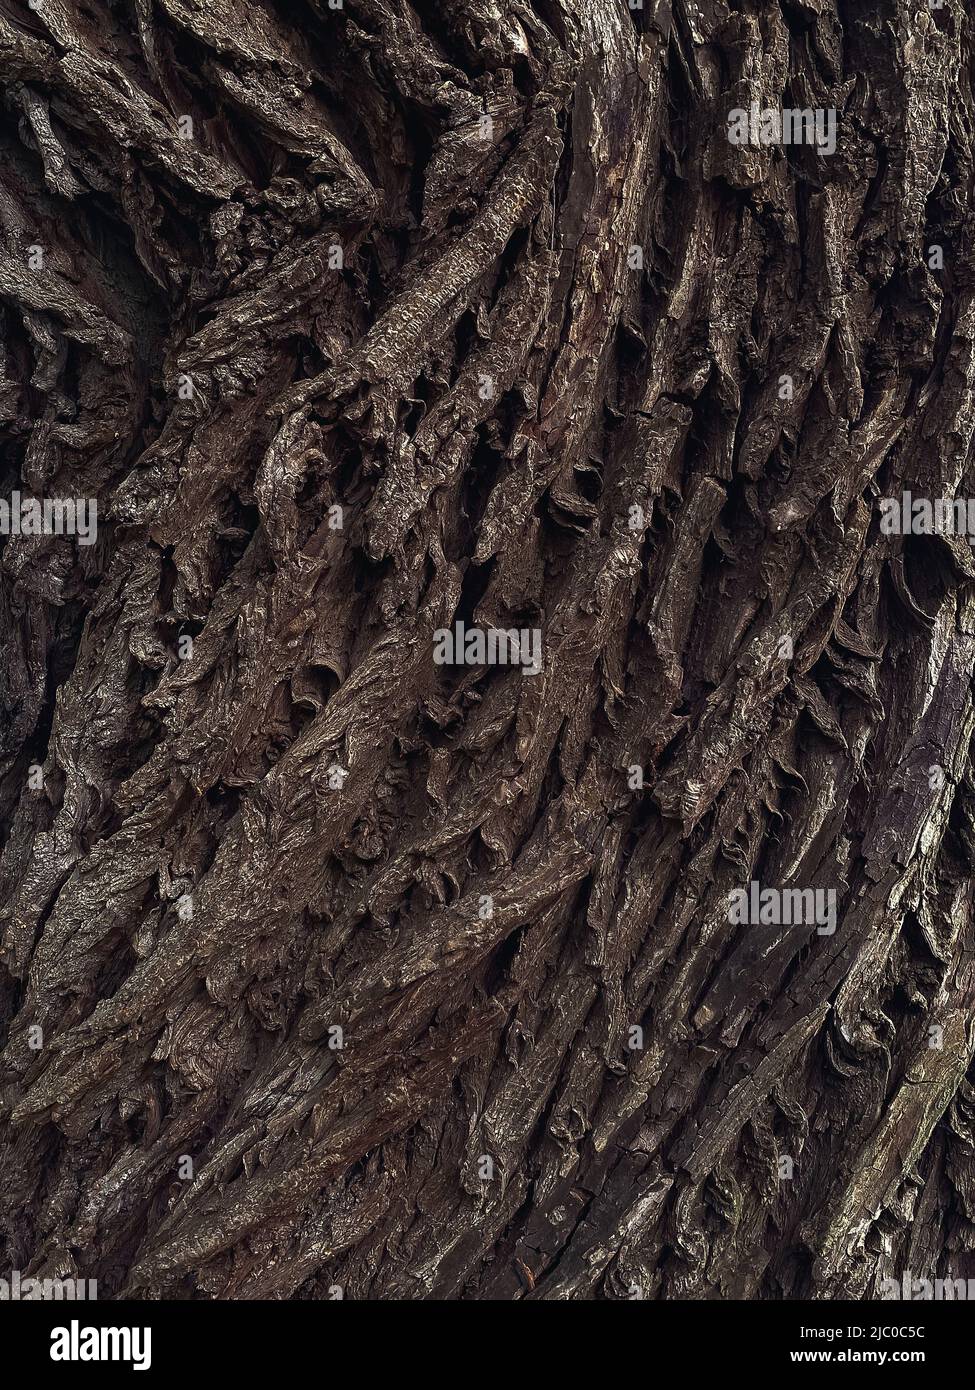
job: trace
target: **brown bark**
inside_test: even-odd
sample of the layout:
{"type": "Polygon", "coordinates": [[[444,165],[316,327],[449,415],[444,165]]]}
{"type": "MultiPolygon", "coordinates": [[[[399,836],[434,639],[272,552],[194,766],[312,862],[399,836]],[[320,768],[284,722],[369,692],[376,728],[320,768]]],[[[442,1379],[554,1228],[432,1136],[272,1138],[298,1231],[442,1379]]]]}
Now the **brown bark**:
{"type": "Polygon", "coordinates": [[[25,1274],[97,1278],[103,1298],[517,1299],[873,1297],[891,1274],[975,1276],[973,557],[964,536],[884,534],[880,498],[969,496],[975,404],[973,18],[954,0],[932,10],[914,0],[697,0],[479,0],[127,0],[93,11],[80,0],[2,0],[0,62],[5,91],[0,178],[1,495],[98,499],[98,537],[11,535],[1,540],[3,858],[0,862],[0,1250],[25,1274]],[[836,150],[731,143],[727,113],[750,107],[836,109],[836,150]],[[729,895],[750,884],[837,894],[836,929],[730,921],[729,895]],[[539,629],[543,669],[435,663],[438,630],[539,629]]]}

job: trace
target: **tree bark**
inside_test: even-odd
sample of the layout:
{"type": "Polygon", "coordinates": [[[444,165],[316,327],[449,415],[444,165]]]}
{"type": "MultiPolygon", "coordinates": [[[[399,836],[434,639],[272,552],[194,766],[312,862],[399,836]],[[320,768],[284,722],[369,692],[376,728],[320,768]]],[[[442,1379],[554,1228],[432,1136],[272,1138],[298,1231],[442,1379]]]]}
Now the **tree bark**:
{"type": "Polygon", "coordinates": [[[878,1297],[887,1278],[975,1275],[974,558],[964,533],[891,534],[880,524],[883,498],[968,498],[975,422],[975,22],[959,1],[742,0],[348,0],[124,0],[92,10],[81,0],[2,0],[0,38],[4,99],[0,177],[1,497],[93,499],[98,534],[8,534],[1,543],[3,857],[0,861],[0,1228],[6,1265],[33,1276],[97,1278],[101,1295],[172,1299],[756,1299],[878,1297]],[[729,114],[757,108],[836,110],[836,146],[732,141],[729,114]],[[434,659],[458,623],[474,633],[539,632],[540,671],[487,659],[434,659]],[[741,920],[729,906],[753,885],[836,907],[798,922],[741,920]]]}

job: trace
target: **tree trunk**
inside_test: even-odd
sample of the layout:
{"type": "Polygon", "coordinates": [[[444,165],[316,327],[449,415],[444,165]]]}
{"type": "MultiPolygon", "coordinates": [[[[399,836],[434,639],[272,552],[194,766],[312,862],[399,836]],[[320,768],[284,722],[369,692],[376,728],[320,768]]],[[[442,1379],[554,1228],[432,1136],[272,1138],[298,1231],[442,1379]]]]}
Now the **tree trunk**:
{"type": "Polygon", "coordinates": [[[3,0],[0,63],[6,91],[0,182],[0,424],[4,438],[2,860],[0,864],[0,1225],[6,1266],[32,1275],[97,1278],[101,1297],[500,1300],[880,1297],[887,1278],[975,1275],[974,562],[964,527],[915,525],[910,499],[968,499],[975,418],[975,253],[973,241],[975,23],[960,4],[802,0],[414,0],[121,0],[94,13],[82,0],[3,0]],[[73,499],[63,528],[29,521],[23,499],[73,499]],[[820,113],[788,143],[784,111],[820,113]]]}

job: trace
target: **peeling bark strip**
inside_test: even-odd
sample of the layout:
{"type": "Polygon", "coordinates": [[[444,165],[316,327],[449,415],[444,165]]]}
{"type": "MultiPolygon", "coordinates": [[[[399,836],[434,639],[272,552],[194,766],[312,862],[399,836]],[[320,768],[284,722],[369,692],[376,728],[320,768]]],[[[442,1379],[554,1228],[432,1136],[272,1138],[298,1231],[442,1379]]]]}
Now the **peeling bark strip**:
{"type": "Polygon", "coordinates": [[[306,0],[117,0],[10,0],[0,8],[0,429],[3,840],[0,861],[0,1278],[96,1280],[100,1296],[220,1299],[830,1299],[975,1276],[975,779],[975,566],[966,522],[975,499],[975,21],[959,0],[848,5],[832,0],[306,0]]]}

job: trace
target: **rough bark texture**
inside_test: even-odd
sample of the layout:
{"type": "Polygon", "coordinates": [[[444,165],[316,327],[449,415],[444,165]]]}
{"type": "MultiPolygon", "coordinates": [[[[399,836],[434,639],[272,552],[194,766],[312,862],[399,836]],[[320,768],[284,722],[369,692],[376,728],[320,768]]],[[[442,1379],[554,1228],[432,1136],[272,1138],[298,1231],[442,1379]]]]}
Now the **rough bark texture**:
{"type": "Polygon", "coordinates": [[[440,1299],[871,1297],[890,1273],[975,1275],[973,659],[975,564],[963,538],[882,534],[878,498],[971,493],[975,414],[975,24],[957,0],[697,0],[443,0],[115,0],[2,1],[0,268],[2,493],[98,498],[99,538],[9,535],[3,542],[0,1218],[5,1264],[31,1274],[97,1277],[102,1297],[440,1299]],[[736,147],[725,136],[728,109],[753,103],[838,109],[838,149],[736,147]],[[435,665],[434,632],[456,622],[542,630],[543,671],[435,665]],[[731,924],[728,893],[749,881],[836,890],[838,930],[731,924]]]}

